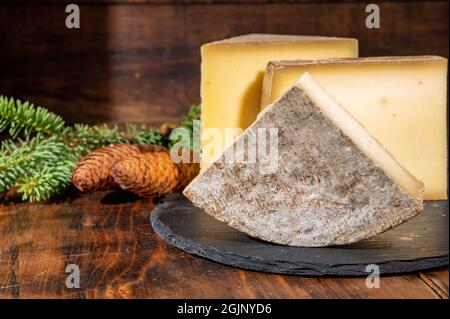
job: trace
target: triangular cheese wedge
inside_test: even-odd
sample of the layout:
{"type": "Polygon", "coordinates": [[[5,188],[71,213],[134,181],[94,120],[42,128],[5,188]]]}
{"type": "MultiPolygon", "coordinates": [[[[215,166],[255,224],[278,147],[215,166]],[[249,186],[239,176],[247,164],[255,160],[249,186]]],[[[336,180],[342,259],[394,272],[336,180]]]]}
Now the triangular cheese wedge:
{"type": "Polygon", "coordinates": [[[275,243],[296,246],[323,246],[349,244],[379,234],[408,220],[423,210],[422,200],[423,184],[406,171],[379,142],[374,139],[363,126],[330,97],[327,93],[309,74],[305,74],[288,92],[263,111],[253,124],[185,189],[184,194],[196,205],[212,216],[251,236],[275,243]],[[267,166],[271,160],[270,155],[251,163],[249,154],[261,147],[262,138],[256,143],[251,143],[261,130],[277,130],[276,169],[267,174],[267,166]],[[229,160],[230,158],[241,159],[244,151],[247,162],[229,160]],[[247,145],[243,150],[239,145],[247,145]]]}

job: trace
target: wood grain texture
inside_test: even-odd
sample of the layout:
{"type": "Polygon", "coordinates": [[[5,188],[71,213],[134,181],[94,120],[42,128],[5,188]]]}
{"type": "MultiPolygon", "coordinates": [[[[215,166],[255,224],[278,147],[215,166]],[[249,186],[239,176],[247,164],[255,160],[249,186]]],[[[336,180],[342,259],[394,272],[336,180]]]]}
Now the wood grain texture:
{"type": "Polygon", "coordinates": [[[155,124],[176,118],[188,109],[189,104],[199,102],[199,46],[203,43],[236,35],[255,32],[268,33],[303,34],[346,36],[359,38],[361,56],[435,54],[448,57],[448,1],[380,2],[381,14],[381,29],[366,29],[364,22],[366,15],[364,2],[307,1],[275,3],[271,1],[236,1],[215,3],[207,1],[109,1],[81,2],[81,30],[66,29],[64,23],[66,15],[62,1],[50,1],[23,1],[0,5],[0,93],[30,100],[48,107],[62,115],[70,122],[135,121],[155,124]]]}
{"type": "Polygon", "coordinates": [[[442,298],[444,299],[448,299],[449,297],[449,284],[448,286],[449,279],[448,272],[437,272],[431,271],[433,272],[424,273],[420,273],[418,277],[438,295],[442,298]]]}
{"type": "MultiPolygon", "coordinates": [[[[364,278],[319,278],[276,275],[235,269],[189,255],[163,242],[153,231],[148,220],[154,203],[119,192],[107,193],[102,192],[83,195],[72,193],[66,200],[47,204],[6,203],[0,204],[0,298],[7,298],[442,298],[416,274],[382,277],[380,289],[366,289],[364,278]],[[78,264],[81,271],[81,289],[68,289],[65,285],[65,267],[69,264],[78,264]]],[[[448,269],[430,272],[434,277],[448,277],[448,269]]]]}

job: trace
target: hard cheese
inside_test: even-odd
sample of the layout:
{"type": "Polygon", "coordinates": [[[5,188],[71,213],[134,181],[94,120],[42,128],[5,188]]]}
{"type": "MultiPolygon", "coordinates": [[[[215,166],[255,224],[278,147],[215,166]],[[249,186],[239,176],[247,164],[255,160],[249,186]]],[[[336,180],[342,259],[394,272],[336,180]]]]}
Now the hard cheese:
{"type": "Polygon", "coordinates": [[[202,168],[222,151],[225,145],[233,142],[236,137],[255,120],[260,109],[262,80],[267,63],[272,60],[289,59],[318,59],[328,57],[358,57],[358,43],[356,39],[325,37],[274,35],[251,34],[205,44],[201,48],[202,63],[201,68],[201,90],[202,110],[201,114],[202,148],[202,168]],[[230,129],[225,133],[226,128],[230,129]]]}
{"type": "Polygon", "coordinates": [[[388,149],[401,164],[425,184],[424,199],[431,200],[447,199],[447,59],[434,56],[417,56],[415,57],[391,57],[348,59],[327,59],[319,61],[298,61],[270,62],[265,73],[262,97],[262,109],[273,102],[289,89],[299,76],[308,72],[347,110],[366,127],[368,131],[388,149]]]}
{"type": "Polygon", "coordinates": [[[366,129],[328,95],[311,76],[305,74],[296,85],[272,105],[262,112],[255,122],[184,190],[184,194],[196,205],[214,217],[247,234],[267,241],[294,246],[321,246],[346,244],[370,237],[394,227],[418,214],[423,209],[421,193],[423,185],[397,162],[390,153],[369,134],[366,129]],[[255,162],[227,161],[229,157],[240,158],[244,151],[249,157],[260,145],[260,140],[255,143],[248,143],[262,129],[278,129],[278,170],[270,174],[261,174],[261,169],[267,164],[264,159],[255,162]],[[245,148],[237,147],[244,144],[245,148]]]}

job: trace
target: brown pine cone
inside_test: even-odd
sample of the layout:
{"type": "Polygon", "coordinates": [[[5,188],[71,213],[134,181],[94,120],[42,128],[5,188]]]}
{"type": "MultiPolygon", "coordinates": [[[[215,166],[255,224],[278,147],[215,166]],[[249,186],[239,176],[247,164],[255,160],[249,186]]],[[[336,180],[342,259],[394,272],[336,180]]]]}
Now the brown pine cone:
{"type": "Polygon", "coordinates": [[[143,197],[157,197],[173,191],[179,183],[179,173],[178,169],[172,162],[168,152],[152,152],[130,156],[122,160],[115,163],[112,169],[112,175],[115,181],[122,189],[131,191],[143,197]]]}
{"type": "Polygon", "coordinates": [[[159,197],[185,187],[198,173],[200,166],[196,163],[190,164],[186,163],[174,164],[170,158],[170,154],[167,150],[166,152],[154,152],[135,155],[122,160],[115,163],[112,169],[112,175],[117,184],[119,184],[122,189],[131,191],[142,197],[159,197]]]}
{"type": "Polygon", "coordinates": [[[167,150],[161,146],[151,145],[117,144],[112,144],[109,146],[97,149],[82,158],[72,172],[72,184],[78,189],[83,192],[90,192],[117,188],[118,186],[111,175],[111,169],[115,162],[131,155],[137,155],[145,152],[167,150]]]}

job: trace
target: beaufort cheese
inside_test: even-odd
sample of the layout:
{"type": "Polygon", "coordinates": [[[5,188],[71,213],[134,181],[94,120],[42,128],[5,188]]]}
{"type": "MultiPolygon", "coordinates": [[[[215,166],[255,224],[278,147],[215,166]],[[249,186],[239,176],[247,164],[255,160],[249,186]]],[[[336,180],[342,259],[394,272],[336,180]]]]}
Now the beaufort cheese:
{"type": "Polygon", "coordinates": [[[270,62],[265,73],[262,97],[262,108],[272,103],[290,88],[299,76],[308,72],[349,112],[385,147],[390,150],[399,163],[425,184],[424,199],[439,200],[447,198],[447,59],[435,56],[418,56],[414,57],[385,57],[350,59],[328,59],[317,61],[292,61],[270,62]]]}

